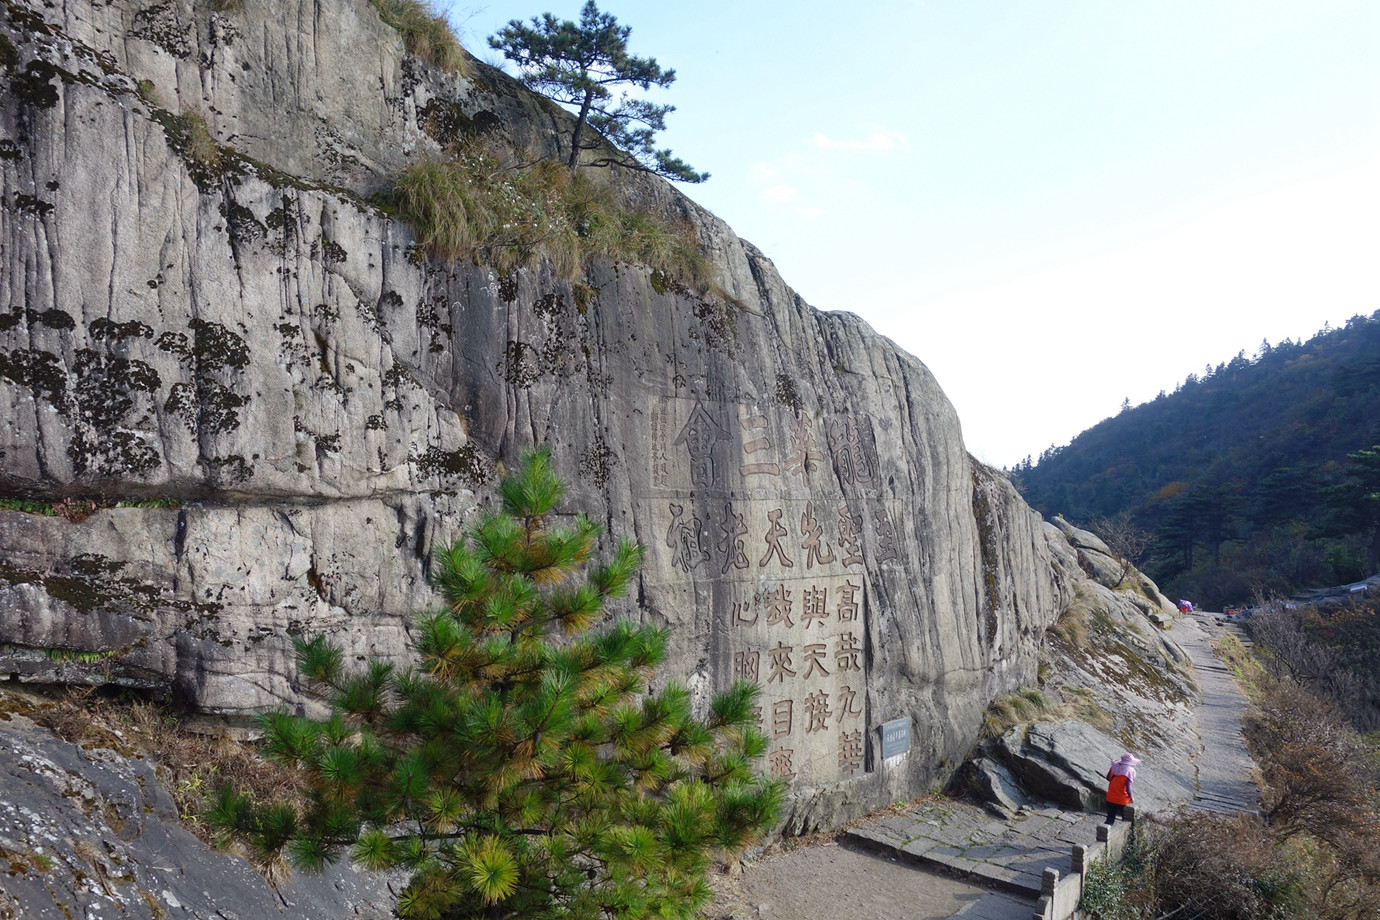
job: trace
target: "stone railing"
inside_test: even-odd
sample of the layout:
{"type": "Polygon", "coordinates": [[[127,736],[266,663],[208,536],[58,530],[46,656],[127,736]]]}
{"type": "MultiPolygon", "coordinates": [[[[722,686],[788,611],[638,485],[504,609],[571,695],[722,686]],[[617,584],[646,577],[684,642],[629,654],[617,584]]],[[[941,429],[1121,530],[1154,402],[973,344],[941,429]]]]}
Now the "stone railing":
{"type": "Polygon", "coordinates": [[[1098,825],[1096,842],[1088,845],[1076,845],[1072,848],[1071,869],[1063,878],[1056,868],[1044,868],[1042,882],[1042,894],[1032,916],[1033,920],[1079,920],[1087,869],[1098,861],[1120,862],[1134,832],[1135,806],[1127,806],[1125,810],[1126,821],[1112,826],[1098,825]]]}

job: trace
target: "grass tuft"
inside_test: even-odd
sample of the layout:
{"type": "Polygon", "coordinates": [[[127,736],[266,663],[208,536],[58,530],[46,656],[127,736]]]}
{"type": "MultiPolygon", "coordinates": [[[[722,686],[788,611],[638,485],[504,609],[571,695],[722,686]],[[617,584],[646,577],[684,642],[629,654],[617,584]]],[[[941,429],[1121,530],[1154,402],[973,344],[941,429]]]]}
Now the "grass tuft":
{"type": "Polygon", "coordinates": [[[87,519],[97,511],[108,508],[133,508],[174,509],[182,507],[182,500],[174,498],[112,500],[103,498],[81,499],[69,498],[56,503],[13,498],[0,498],[0,510],[13,511],[44,516],[57,516],[69,521],[78,523],[87,519]]]}
{"type": "Polygon", "coordinates": [[[1061,614],[1054,624],[1049,627],[1049,632],[1060,639],[1070,647],[1074,649],[1085,649],[1089,646],[1088,627],[1088,614],[1086,608],[1075,603],[1061,614]]]}
{"type": "Polygon", "coordinates": [[[384,203],[413,225],[421,245],[439,257],[449,259],[471,258],[507,272],[544,258],[564,278],[574,281],[591,258],[602,257],[643,265],[666,277],[676,286],[704,291],[710,288],[710,262],[697,245],[692,226],[622,205],[609,188],[555,161],[543,161],[518,169],[505,168],[492,155],[476,150],[461,150],[451,159],[430,159],[409,167],[398,176],[384,203]]]}
{"type": "Polygon", "coordinates": [[[444,71],[468,77],[468,57],[452,31],[446,17],[437,12],[433,4],[419,0],[370,0],[383,22],[397,30],[403,37],[406,48],[411,53],[444,71]]]}
{"type": "Polygon", "coordinates": [[[1002,695],[993,700],[983,718],[983,735],[988,738],[997,738],[1015,725],[1035,721],[1041,717],[1059,712],[1062,706],[1058,700],[1038,688],[1021,688],[1015,692],[1002,695]]]}
{"type": "Polygon", "coordinates": [[[184,116],[187,130],[186,147],[187,156],[208,173],[214,174],[219,172],[221,164],[221,151],[214,139],[204,118],[199,113],[191,112],[184,116]]]}

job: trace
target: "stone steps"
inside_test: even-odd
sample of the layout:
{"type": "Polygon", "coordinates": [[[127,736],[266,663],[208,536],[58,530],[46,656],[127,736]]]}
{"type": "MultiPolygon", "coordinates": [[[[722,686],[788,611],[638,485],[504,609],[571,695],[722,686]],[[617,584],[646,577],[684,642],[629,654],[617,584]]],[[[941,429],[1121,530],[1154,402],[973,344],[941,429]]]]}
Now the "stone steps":
{"type": "Polygon", "coordinates": [[[858,847],[946,873],[956,874],[988,885],[998,890],[1034,900],[1041,895],[1043,870],[1051,866],[1067,872],[1073,845],[1093,842],[1102,816],[1045,808],[1008,821],[995,819],[983,809],[960,801],[925,804],[904,815],[890,816],[852,828],[844,838],[858,847]]]}

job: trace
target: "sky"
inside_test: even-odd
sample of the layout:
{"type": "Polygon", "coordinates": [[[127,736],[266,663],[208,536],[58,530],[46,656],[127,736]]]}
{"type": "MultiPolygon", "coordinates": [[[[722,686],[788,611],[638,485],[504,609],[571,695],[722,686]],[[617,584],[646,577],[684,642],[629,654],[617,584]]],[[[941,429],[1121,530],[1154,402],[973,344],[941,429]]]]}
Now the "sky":
{"type": "MultiPolygon", "coordinates": [[[[859,0],[849,2],[604,0],[599,7],[632,29],[628,50],[676,70],[676,83],[647,97],[676,107],[658,141],[712,178],[680,188],[763,251],[803,299],[820,309],[853,311],[929,367],[958,411],[968,451],[990,465],[1011,467],[1103,420],[1232,357],[1380,310],[1380,2],[1369,0],[859,0]]],[[[461,0],[448,13],[467,49],[493,64],[504,62],[485,40],[511,20],[545,13],[576,20],[582,0],[523,0],[468,5],[461,0]]]]}

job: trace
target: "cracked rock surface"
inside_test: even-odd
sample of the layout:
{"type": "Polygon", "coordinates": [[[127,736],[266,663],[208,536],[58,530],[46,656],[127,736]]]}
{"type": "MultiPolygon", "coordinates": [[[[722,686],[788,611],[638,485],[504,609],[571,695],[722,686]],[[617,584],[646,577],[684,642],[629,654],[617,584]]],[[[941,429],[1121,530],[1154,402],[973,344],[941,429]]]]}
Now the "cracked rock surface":
{"type": "Polygon", "coordinates": [[[320,875],[296,874],[275,889],[243,859],[210,850],[179,824],[173,801],[146,759],[126,757],[108,749],[79,747],[60,739],[22,715],[10,714],[0,725],[0,917],[45,920],[124,918],[131,920],[275,920],[306,917],[381,920],[391,917],[396,880],[357,872],[337,865],[320,875]]]}

